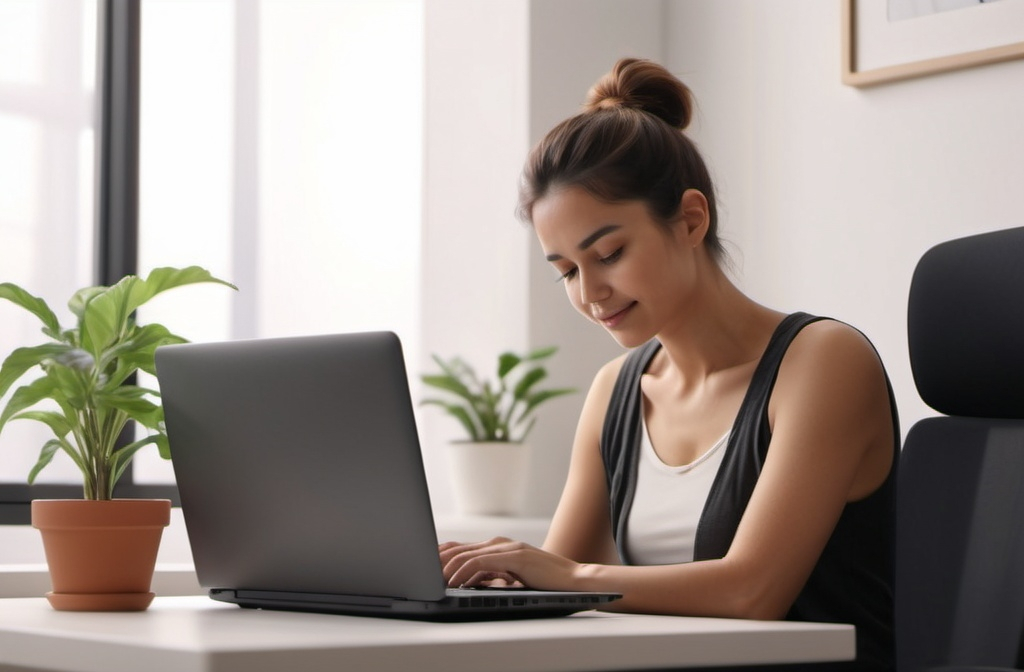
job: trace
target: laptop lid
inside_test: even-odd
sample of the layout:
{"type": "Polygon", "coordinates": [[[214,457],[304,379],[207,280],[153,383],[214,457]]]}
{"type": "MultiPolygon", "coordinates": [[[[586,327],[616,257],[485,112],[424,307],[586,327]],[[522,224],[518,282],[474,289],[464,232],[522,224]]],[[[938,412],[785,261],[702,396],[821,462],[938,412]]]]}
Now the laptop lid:
{"type": "Polygon", "coordinates": [[[538,591],[446,591],[401,344],[391,332],[362,333],[163,346],[156,351],[156,363],[173,465],[199,582],[214,598],[243,606],[427,618],[506,618],[565,614],[593,608],[620,596],[614,594],[538,591]]]}
{"type": "Polygon", "coordinates": [[[156,363],[176,479],[200,585],[212,589],[237,588],[309,593],[354,594],[437,601],[446,596],[434,525],[399,338],[390,332],[365,333],[166,346],[157,350],[156,363]]]}

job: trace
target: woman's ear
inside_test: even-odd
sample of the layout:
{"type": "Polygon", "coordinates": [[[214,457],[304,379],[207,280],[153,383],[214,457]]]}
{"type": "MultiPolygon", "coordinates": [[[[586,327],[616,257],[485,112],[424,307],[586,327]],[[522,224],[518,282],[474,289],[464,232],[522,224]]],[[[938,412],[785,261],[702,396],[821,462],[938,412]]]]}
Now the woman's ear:
{"type": "Polygon", "coordinates": [[[680,225],[677,229],[677,235],[685,236],[688,247],[696,248],[703,240],[708,230],[710,223],[710,215],[708,202],[704,194],[696,189],[687,189],[682,195],[680,203],[680,225]]]}

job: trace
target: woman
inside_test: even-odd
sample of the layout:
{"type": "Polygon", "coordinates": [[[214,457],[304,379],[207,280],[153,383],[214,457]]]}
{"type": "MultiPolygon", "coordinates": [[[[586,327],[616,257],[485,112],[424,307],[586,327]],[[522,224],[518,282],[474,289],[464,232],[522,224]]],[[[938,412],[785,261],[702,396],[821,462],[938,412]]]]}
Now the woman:
{"type": "Polygon", "coordinates": [[[893,663],[891,602],[894,484],[899,434],[893,394],[878,356],[861,332],[836,321],[770,310],[747,297],[723,273],[713,186],[703,160],[684,132],[693,111],[689,89],[663,68],[648,60],[624,59],[592,88],[583,111],[554,128],[532,153],[525,168],[520,205],[575,308],[631,351],[606,364],[596,375],[579,420],[566,487],[542,550],[503,538],[475,544],[447,543],[440,548],[446,577],[453,587],[514,579],[534,588],[621,592],[613,609],[646,613],[845,622],[858,627],[858,662],[847,669],[890,669],[893,663]]]}

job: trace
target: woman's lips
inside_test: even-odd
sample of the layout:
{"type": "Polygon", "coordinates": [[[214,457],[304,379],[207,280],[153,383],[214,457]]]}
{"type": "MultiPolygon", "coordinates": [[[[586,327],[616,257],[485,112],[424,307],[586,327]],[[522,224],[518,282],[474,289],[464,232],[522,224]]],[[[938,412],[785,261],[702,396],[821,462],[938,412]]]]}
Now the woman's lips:
{"type": "Polygon", "coordinates": [[[594,318],[607,329],[612,329],[622,322],[631,310],[636,304],[634,301],[620,310],[611,314],[601,315],[595,315],[594,318]]]}

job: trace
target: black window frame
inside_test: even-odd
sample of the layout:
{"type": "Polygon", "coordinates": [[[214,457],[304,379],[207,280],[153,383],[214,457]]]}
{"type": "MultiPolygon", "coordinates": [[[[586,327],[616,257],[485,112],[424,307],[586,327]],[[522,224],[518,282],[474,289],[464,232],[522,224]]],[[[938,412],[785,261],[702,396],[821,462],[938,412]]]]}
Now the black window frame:
{"type": "MultiPolygon", "coordinates": [[[[124,276],[138,272],[139,85],[141,33],[141,0],[98,0],[96,108],[97,112],[96,144],[95,279],[98,285],[111,285],[124,276]]],[[[3,482],[0,486],[0,525],[30,524],[31,501],[35,499],[80,499],[83,495],[82,486],[73,484],[23,484],[3,482]]],[[[135,483],[130,464],[114,489],[115,498],[169,498],[176,507],[180,505],[177,486],[135,483]]],[[[130,422],[120,440],[122,445],[129,443],[135,428],[130,422]]]]}

